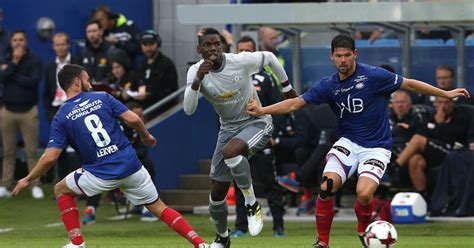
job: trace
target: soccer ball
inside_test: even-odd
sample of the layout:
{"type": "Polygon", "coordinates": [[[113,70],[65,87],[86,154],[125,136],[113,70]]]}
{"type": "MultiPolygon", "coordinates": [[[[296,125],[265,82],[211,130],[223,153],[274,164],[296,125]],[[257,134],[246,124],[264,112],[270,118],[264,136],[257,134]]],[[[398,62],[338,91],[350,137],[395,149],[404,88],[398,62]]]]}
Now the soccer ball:
{"type": "Polygon", "coordinates": [[[375,221],[368,226],[365,231],[364,236],[364,241],[368,248],[383,248],[394,247],[397,242],[397,232],[394,226],[390,223],[385,221],[379,220],[380,221],[375,221]]]}

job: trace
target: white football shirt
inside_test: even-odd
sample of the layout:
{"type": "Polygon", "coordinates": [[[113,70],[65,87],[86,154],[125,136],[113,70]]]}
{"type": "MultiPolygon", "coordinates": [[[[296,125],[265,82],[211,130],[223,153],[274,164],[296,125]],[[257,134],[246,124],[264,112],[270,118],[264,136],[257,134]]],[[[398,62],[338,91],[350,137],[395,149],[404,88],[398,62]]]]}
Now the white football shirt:
{"type": "MultiPolygon", "coordinates": [[[[247,122],[259,119],[269,123],[272,121],[270,114],[259,117],[255,117],[251,116],[246,113],[246,105],[253,96],[260,103],[258,96],[252,82],[252,75],[258,73],[263,68],[264,57],[263,53],[259,52],[250,53],[248,52],[243,52],[238,54],[226,53],[223,54],[223,61],[221,67],[216,70],[211,70],[204,78],[201,83],[200,91],[205,98],[212,104],[217,114],[220,116],[221,128],[228,130],[237,128],[247,122]]],[[[187,75],[187,85],[192,84],[196,76],[199,66],[204,62],[203,58],[202,60],[191,66],[187,75]]]]}

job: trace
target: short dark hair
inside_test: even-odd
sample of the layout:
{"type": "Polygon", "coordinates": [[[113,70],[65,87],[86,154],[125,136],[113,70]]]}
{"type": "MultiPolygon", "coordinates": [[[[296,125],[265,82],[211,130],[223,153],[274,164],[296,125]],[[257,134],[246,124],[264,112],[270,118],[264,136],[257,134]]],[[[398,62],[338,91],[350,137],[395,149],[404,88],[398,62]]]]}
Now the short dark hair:
{"type": "Polygon", "coordinates": [[[90,20],[85,24],[84,29],[88,29],[86,28],[91,25],[96,24],[98,25],[99,29],[102,29],[102,25],[101,24],[98,20],[97,20],[94,19],[90,20]]]}
{"type": "Polygon", "coordinates": [[[218,35],[220,37],[221,35],[219,31],[211,27],[206,27],[201,30],[198,35],[198,44],[201,44],[202,42],[202,37],[206,35],[218,35]]]}
{"type": "Polygon", "coordinates": [[[69,35],[67,33],[63,32],[58,32],[54,34],[51,39],[54,40],[55,37],[59,37],[62,36],[66,38],[66,42],[69,43],[69,35]]]}
{"type": "Polygon", "coordinates": [[[390,72],[395,73],[395,70],[391,65],[387,64],[382,64],[378,66],[390,72]]]}
{"type": "Polygon", "coordinates": [[[452,77],[454,78],[455,76],[455,70],[451,66],[446,64],[442,64],[442,65],[437,66],[436,70],[445,70],[450,72],[452,77]]]}
{"type": "Polygon", "coordinates": [[[26,31],[22,29],[17,29],[13,31],[12,32],[10,36],[10,39],[12,39],[15,34],[21,34],[19,33],[23,34],[26,40],[28,39],[26,31]]]}
{"type": "Polygon", "coordinates": [[[237,47],[239,43],[242,43],[251,42],[254,48],[255,51],[256,49],[256,44],[253,38],[247,35],[246,35],[242,37],[238,40],[237,45],[237,47]]]}
{"type": "Polygon", "coordinates": [[[355,51],[355,43],[352,37],[346,34],[340,34],[333,38],[333,39],[331,43],[331,52],[333,52],[338,48],[345,48],[350,49],[353,51],[355,51]]]}
{"type": "Polygon", "coordinates": [[[80,77],[81,73],[87,70],[83,67],[78,65],[72,64],[67,64],[69,65],[64,65],[62,69],[60,70],[58,74],[58,78],[59,84],[64,91],[68,90],[72,84],[73,79],[77,77],[80,77]]]}

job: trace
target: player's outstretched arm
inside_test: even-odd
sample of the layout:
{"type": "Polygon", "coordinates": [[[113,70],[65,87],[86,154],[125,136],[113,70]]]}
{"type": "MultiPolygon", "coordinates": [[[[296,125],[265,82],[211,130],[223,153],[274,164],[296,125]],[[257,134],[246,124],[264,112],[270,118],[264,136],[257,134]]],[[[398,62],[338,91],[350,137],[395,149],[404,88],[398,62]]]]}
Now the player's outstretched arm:
{"type": "Polygon", "coordinates": [[[247,106],[247,114],[254,116],[259,116],[263,115],[268,114],[274,115],[285,114],[296,111],[306,105],[306,103],[302,97],[297,97],[295,98],[288,99],[275,104],[264,107],[261,106],[254,98],[250,100],[247,106]]]}
{"type": "Polygon", "coordinates": [[[136,115],[133,111],[129,110],[120,115],[120,119],[124,121],[127,125],[135,129],[138,133],[140,137],[142,142],[146,145],[153,147],[155,146],[157,142],[155,138],[149,133],[145,126],[145,125],[138,115],[136,115]]]}
{"type": "Polygon", "coordinates": [[[12,192],[13,196],[18,195],[21,190],[26,187],[34,180],[39,177],[50,168],[54,165],[59,156],[63,150],[59,148],[47,148],[34,167],[27,176],[19,180],[12,192]]]}
{"type": "Polygon", "coordinates": [[[417,80],[404,78],[402,84],[400,88],[406,90],[427,95],[439,96],[442,97],[449,98],[453,98],[461,96],[468,98],[470,97],[469,92],[464,88],[457,88],[453,90],[447,91],[441,89],[433,86],[427,83],[417,80]]]}

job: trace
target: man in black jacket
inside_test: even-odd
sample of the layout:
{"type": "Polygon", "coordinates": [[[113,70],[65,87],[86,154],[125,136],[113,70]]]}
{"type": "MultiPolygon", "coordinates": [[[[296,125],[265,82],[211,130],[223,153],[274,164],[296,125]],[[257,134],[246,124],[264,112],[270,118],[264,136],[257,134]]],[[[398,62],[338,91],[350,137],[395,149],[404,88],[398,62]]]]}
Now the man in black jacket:
{"type": "MultiPolygon", "coordinates": [[[[9,193],[7,189],[12,184],[15,168],[17,139],[18,131],[21,131],[27,156],[29,171],[36,165],[37,157],[39,121],[38,116],[38,87],[41,76],[42,64],[40,58],[31,52],[27,46],[27,37],[25,31],[17,30],[12,33],[11,40],[12,54],[7,55],[1,66],[0,77],[0,81],[4,88],[4,92],[3,99],[4,103],[2,125],[3,123],[3,146],[4,150],[3,165],[3,176],[0,185],[0,197],[8,197],[9,193]]],[[[43,198],[44,194],[39,186],[39,180],[35,180],[32,185],[32,194],[35,199],[43,198]]]]}
{"type": "MultiPolygon", "coordinates": [[[[154,30],[147,30],[140,35],[141,48],[145,56],[139,70],[140,83],[139,90],[139,95],[134,99],[143,101],[142,105],[144,109],[163,99],[178,89],[178,80],[177,71],[173,61],[160,51],[161,43],[161,38],[154,30]]],[[[169,109],[170,105],[164,107],[169,109]]]]}
{"type": "MultiPolygon", "coordinates": [[[[65,64],[79,64],[81,60],[77,57],[70,54],[69,36],[65,32],[55,33],[52,39],[52,47],[56,54],[56,58],[47,64],[45,72],[44,91],[43,104],[48,121],[51,123],[55,114],[66,99],[66,94],[57,81],[57,74],[65,64]]],[[[69,173],[70,165],[68,162],[67,152],[65,149],[58,159],[55,169],[55,175],[57,180],[60,180],[69,173]]]]}
{"type": "Polygon", "coordinates": [[[93,13],[93,18],[101,23],[104,30],[103,36],[106,41],[110,44],[121,50],[125,51],[129,58],[132,64],[134,64],[136,56],[140,50],[139,37],[140,33],[138,28],[132,20],[128,20],[123,14],[113,13],[107,5],[103,5],[96,8],[93,13]]]}
{"type": "Polygon", "coordinates": [[[470,129],[471,121],[471,110],[464,108],[455,106],[453,100],[436,96],[435,104],[436,112],[433,117],[429,119],[425,126],[413,136],[399,155],[394,164],[400,166],[408,165],[409,173],[411,180],[416,191],[422,193],[425,197],[428,184],[425,172],[426,169],[441,164],[450,151],[464,147],[473,146],[474,140],[474,130],[470,129]]]}
{"type": "Polygon", "coordinates": [[[108,65],[108,60],[113,48],[102,38],[103,32],[103,28],[100,23],[96,20],[92,20],[87,23],[85,27],[86,39],[86,46],[83,48],[81,56],[81,65],[86,68],[91,78],[92,82],[100,82],[104,80],[108,75],[110,73],[110,69],[108,65]]]}
{"type": "Polygon", "coordinates": [[[0,8],[0,60],[3,60],[9,49],[10,35],[9,31],[4,27],[3,22],[3,10],[4,9],[0,8]]]}

